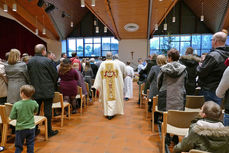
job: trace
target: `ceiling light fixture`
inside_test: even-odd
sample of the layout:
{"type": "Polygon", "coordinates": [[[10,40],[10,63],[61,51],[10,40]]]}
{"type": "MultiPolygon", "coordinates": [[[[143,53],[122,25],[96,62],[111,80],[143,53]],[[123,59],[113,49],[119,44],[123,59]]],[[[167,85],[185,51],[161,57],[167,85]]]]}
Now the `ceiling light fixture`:
{"type": "Polygon", "coordinates": [[[98,25],[97,24],[97,21],[95,19],[94,21],[94,26],[98,25]]]}
{"type": "Polygon", "coordinates": [[[85,7],[85,1],[83,0],[81,0],[81,7],[85,7]]]}
{"type": "Polygon", "coordinates": [[[15,3],[13,3],[12,7],[12,11],[16,12],[17,10],[17,4],[15,3]]]}
{"type": "Polygon", "coordinates": [[[72,27],[73,29],[74,24],[72,20],[70,23],[70,27],[72,27]]]}
{"type": "Polygon", "coordinates": [[[107,28],[108,27],[104,26],[104,33],[107,33],[107,28]]]}
{"type": "Polygon", "coordinates": [[[46,35],[46,32],[44,20],[44,14],[43,16],[43,27],[42,34],[45,35],[46,35]]]}
{"type": "Polygon", "coordinates": [[[203,23],[204,19],[204,15],[203,10],[204,8],[203,7],[204,3],[203,0],[202,0],[201,5],[202,9],[201,7],[201,14],[200,21],[202,21],[203,23]]]}
{"type": "Polygon", "coordinates": [[[175,5],[173,9],[173,13],[172,22],[175,23],[176,22],[175,11],[175,5]]]}
{"type": "Polygon", "coordinates": [[[4,12],[8,12],[8,7],[6,3],[6,0],[4,5],[3,3],[3,10],[4,12]]]}
{"type": "Polygon", "coordinates": [[[156,22],[155,27],[155,31],[159,30],[158,29],[158,24],[156,22]]]}
{"type": "MultiPolygon", "coordinates": [[[[156,22],[157,22],[157,15],[158,9],[156,7],[155,11],[156,13],[155,12],[156,19],[155,17],[156,22]]],[[[155,31],[159,30],[158,29],[158,24],[156,23],[154,29],[155,27],[155,31]]]]}
{"type": "Polygon", "coordinates": [[[96,26],[96,33],[99,33],[99,28],[100,27],[96,26]]]}
{"type": "Polygon", "coordinates": [[[91,0],[91,6],[93,6],[94,8],[95,4],[95,0],[91,0]]]}
{"type": "MultiPolygon", "coordinates": [[[[166,31],[167,30],[167,26],[166,19],[168,17],[165,17],[165,21],[163,29],[164,30],[166,31]]],[[[166,8],[165,11],[166,13],[166,8]]]]}
{"type": "Polygon", "coordinates": [[[35,34],[38,35],[39,31],[37,27],[37,15],[36,18],[36,25],[35,34]]]}

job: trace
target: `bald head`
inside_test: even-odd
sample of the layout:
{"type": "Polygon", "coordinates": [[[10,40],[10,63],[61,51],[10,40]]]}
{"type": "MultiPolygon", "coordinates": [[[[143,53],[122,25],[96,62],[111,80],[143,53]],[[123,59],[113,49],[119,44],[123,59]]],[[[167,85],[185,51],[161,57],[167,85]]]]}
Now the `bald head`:
{"type": "Polygon", "coordinates": [[[118,53],[117,55],[116,53],[113,57],[114,61],[116,59],[119,59],[118,53]]]}
{"type": "Polygon", "coordinates": [[[42,44],[37,44],[34,49],[35,50],[35,54],[42,54],[44,57],[46,54],[46,47],[42,44]]]}
{"type": "Polygon", "coordinates": [[[225,43],[227,38],[227,34],[223,32],[218,32],[213,35],[212,43],[212,47],[214,48],[222,46],[225,46],[225,43]]]}
{"type": "Polygon", "coordinates": [[[107,52],[106,55],[106,59],[112,59],[112,52],[107,52]]]}

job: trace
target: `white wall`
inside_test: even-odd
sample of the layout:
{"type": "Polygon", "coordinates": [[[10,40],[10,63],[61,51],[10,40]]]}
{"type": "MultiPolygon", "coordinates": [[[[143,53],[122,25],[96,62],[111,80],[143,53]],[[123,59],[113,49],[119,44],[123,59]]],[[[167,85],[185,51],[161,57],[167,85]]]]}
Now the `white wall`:
{"type": "Polygon", "coordinates": [[[135,67],[135,69],[138,64],[138,61],[137,63],[138,58],[143,58],[144,60],[147,56],[147,39],[123,39],[119,41],[119,56],[120,60],[121,60],[125,63],[127,62],[125,61],[129,61],[133,64],[130,64],[135,67]],[[131,53],[131,52],[135,52],[133,54],[133,58],[132,60],[131,53]]]}
{"type": "MultiPolygon", "coordinates": [[[[50,39],[48,39],[41,37],[37,36],[41,39],[44,40],[47,44],[48,51],[49,50],[51,51],[55,54],[57,58],[60,58],[62,50],[62,46],[61,41],[54,40],[50,39]]],[[[2,16],[16,21],[27,29],[35,35],[34,31],[31,30],[26,27],[26,26],[19,22],[19,21],[9,14],[5,12],[4,12],[2,8],[0,8],[0,15],[2,16]]]]}

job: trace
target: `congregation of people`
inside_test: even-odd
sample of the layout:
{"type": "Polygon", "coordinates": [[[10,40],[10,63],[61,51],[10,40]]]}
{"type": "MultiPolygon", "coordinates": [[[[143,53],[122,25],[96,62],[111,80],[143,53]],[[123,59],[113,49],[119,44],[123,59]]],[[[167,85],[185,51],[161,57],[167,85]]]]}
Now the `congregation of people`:
{"type": "MultiPolygon", "coordinates": [[[[176,110],[185,111],[186,95],[200,95],[204,96],[205,103],[202,107],[199,120],[193,121],[190,127],[189,134],[179,143],[179,138],[175,135],[171,138],[169,134],[166,135],[166,144],[169,145],[172,140],[175,145],[174,152],[178,153],[183,152],[187,152],[192,149],[197,149],[216,153],[217,152],[229,152],[229,147],[227,146],[229,138],[228,136],[229,122],[229,97],[228,99],[229,91],[229,87],[227,79],[228,78],[229,52],[229,47],[225,45],[227,37],[227,33],[223,32],[216,32],[212,38],[212,50],[208,53],[203,53],[201,57],[193,54],[193,49],[190,47],[186,49],[185,55],[181,56],[180,55],[179,51],[174,48],[170,49],[167,53],[167,58],[163,55],[158,55],[151,56],[145,61],[145,65],[140,57],[138,61],[139,84],[139,99],[138,103],[140,103],[141,90],[140,86],[144,83],[144,93],[146,94],[149,89],[149,99],[148,111],[151,112],[152,110],[153,97],[158,95],[158,110],[162,112],[170,110],[176,110]],[[223,121],[221,116],[222,112],[222,108],[226,110],[224,112],[223,121]]],[[[162,114],[155,112],[154,117],[154,122],[160,124],[162,121],[162,114]]]]}
{"type": "MultiPolygon", "coordinates": [[[[27,118],[31,118],[32,112],[39,114],[43,102],[44,108],[44,115],[47,119],[48,123],[48,136],[50,137],[58,134],[58,130],[52,130],[52,104],[55,90],[63,94],[63,99],[71,104],[71,113],[76,115],[78,107],[79,109],[81,104],[76,98],[76,95],[79,94],[78,86],[82,88],[83,95],[91,97],[87,103],[91,103],[92,99],[92,91],[97,89],[97,93],[100,94],[99,98],[103,98],[102,94],[108,94],[104,91],[100,90],[100,85],[102,85],[99,79],[102,69],[106,65],[102,65],[107,62],[105,58],[100,58],[100,56],[96,62],[94,58],[80,60],[74,51],[71,58],[67,58],[65,53],[61,53],[61,58],[57,61],[54,53],[47,51],[45,46],[43,44],[39,44],[34,47],[35,56],[30,56],[26,53],[23,54],[21,59],[21,54],[19,50],[15,49],[11,49],[10,52],[6,53],[6,59],[0,61],[0,76],[1,90],[0,101],[1,105],[8,103],[13,104],[11,119],[17,119],[16,130],[16,139],[15,144],[16,148],[15,152],[21,152],[23,149],[21,140],[19,141],[20,138],[24,140],[26,136],[22,138],[22,135],[31,134],[33,131],[30,131],[25,134],[21,132],[19,135],[18,131],[32,129],[36,126],[32,123],[31,126],[23,126],[19,128],[20,124],[27,124],[27,118]],[[28,116],[19,113],[26,111],[30,112],[28,116]],[[34,102],[38,104],[39,108],[34,108],[34,102]],[[35,100],[31,104],[26,100],[35,100]],[[87,82],[89,90],[85,87],[87,82]],[[26,85],[31,85],[31,87],[23,87],[26,85]],[[22,95],[26,95],[23,98],[22,95]],[[27,89],[25,92],[24,88],[27,89]],[[97,76],[97,71],[99,75],[97,76]]],[[[130,62],[127,62],[127,65],[120,61],[118,55],[115,55],[113,61],[113,56],[111,52],[107,52],[107,61],[111,60],[115,66],[114,73],[114,77],[119,78],[116,82],[119,86],[112,86],[111,91],[115,90],[120,94],[113,93],[120,98],[114,97],[110,99],[115,100],[120,104],[113,103],[111,109],[110,106],[104,106],[104,115],[111,119],[117,114],[124,114],[123,96],[125,95],[125,100],[128,100],[133,97],[133,86],[132,82],[134,75],[133,68],[130,67],[130,62]]],[[[41,133],[37,125],[34,132],[36,135],[41,133]]],[[[33,150],[33,144],[27,144],[29,150],[33,150]]],[[[108,78],[112,77],[112,72],[107,73],[108,78]]],[[[115,83],[111,79],[110,84],[115,83]]],[[[32,142],[33,137],[29,140],[32,142]]],[[[14,127],[11,131],[15,131],[14,127]]],[[[58,112],[54,112],[55,115],[58,112]]],[[[109,102],[104,102],[105,104],[109,102]]],[[[101,88],[105,89],[106,87],[101,88]]]]}
{"type": "MultiPolygon", "coordinates": [[[[39,115],[43,102],[44,108],[44,114],[48,122],[48,137],[58,134],[58,130],[52,130],[52,104],[55,90],[63,94],[63,99],[71,104],[71,113],[76,114],[80,106],[80,102],[76,100],[76,96],[79,92],[77,86],[82,87],[83,94],[90,97],[88,103],[91,103],[92,94],[98,94],[99,102],[103,102],[104,114],[110,121],[117,114],[124,115],[124,100],[127,101],[133,97],[133,78],[138,74],[139,96],[138,104],[140,105],[141,85],[145,84],[144,91],[145,95],[149,89],[148,99],[152,99],[148,102],[148,111],[152,112],[153,97],[158,95],[158,110],[163,112],[170,110],[185,111],[186,95],[204,95],[205,103],[202,107],[199,118],[192,123],[189,133],[180,143],[176,135],[172,139],[168,133],[166,143],[170,144],[170,140],[177,144],[174,148],[174,152],[186,152],[192,149],[197,149],[212,152],[229,152],[229,148],[227,144],[229,141],[229,104],[229,81],[227,81],[229,70],[229,47],[225,45],[227,34],[223,32],[218,32],[213,35],[212,42],[212,49],[208,54],[204,53],[201,57],[194,55],[191,47],[187,48],[185,55],[181,56],[179,51],[174,48],[168,50],[167,55],[155,55],[149,56],[144,62],[141,57],[138,60],[138,65],[135,73],[130,61],[125,64],[119,59],[118,55],[113,56],[111,52],[107,52],[106,59],[99,57],[97,61],[93,58],[80,60],[75,52],[72,53],[72,57],[68,59],[65,53],[61,53],[61,58],[57,61],[54,53],[47,51],[45,46],[41,44],[36,45],[34,49],[35,54],[33,57],[26,54],[21,55],[20,51],[16,49],[11,49],[6,55],[6,59],[0,62],[0,81],[1,85],[0,102],[3,106],[6,102],[13,104],[13,108],[10,117],[17,120],[15,145],[17,153],[23,151],[23,142],[27,135],[33,135],[30,139],[31,143],[26,146],[33,151],[34,144],[34,134],[39,134],[39,127],[34,125],[31,120],[29,126],[23,126],[23,119],[30,118],[36,111],[39,115]],[[224,111],[223,121],[220,120],[222,112],[223,107],[224,111]],[[89,93],[86,88],[86,83],[88,84],[89,93]],[[22,112],[27,115],[20,116],[22,112]],[[31,112],[26,114],[25,112],[31,112]]],[[[154,115],[156,124],[162,120],[162,116],[158,113],[154,115]]]]}

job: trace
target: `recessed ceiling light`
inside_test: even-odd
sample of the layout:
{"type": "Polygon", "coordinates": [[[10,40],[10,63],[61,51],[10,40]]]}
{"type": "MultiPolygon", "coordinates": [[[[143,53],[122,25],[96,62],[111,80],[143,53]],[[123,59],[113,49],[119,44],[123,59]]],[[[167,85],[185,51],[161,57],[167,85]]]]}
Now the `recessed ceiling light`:
{"type": "Polygon", "coordinates": [[[139,29],[139,25],[138,25],[135,23],[129,23],[125,25],[124,28],[126,31],[130,32],[134,32],[138,30],[139,29]]]}

